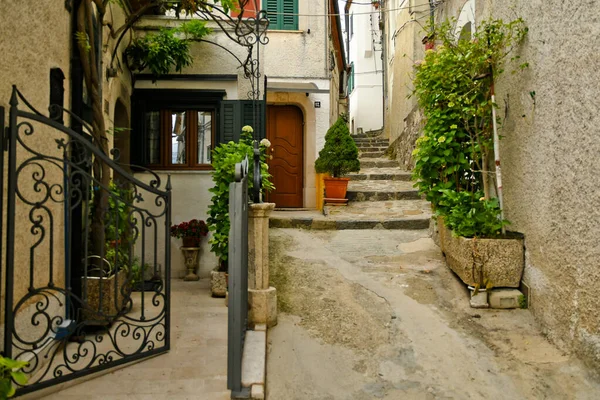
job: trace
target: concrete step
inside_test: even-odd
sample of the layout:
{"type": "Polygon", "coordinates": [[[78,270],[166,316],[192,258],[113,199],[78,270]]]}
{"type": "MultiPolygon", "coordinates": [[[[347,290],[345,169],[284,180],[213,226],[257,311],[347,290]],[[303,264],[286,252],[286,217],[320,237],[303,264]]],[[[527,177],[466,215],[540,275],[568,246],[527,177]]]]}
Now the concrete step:
{"type": "Polygon", "coordinates": [[[380,158],[384,156],[385,155],[385,151],[372,151],[368,152],[361,152],[360,155],[361,158],[380,158]]]}
{"type": "Polygon", "coordinates": [[[350,181],[348,186],[347,197],[349,201],[358,202],[371,202],[378,201],[401,200],[420,200],[421,196],[413,186],[413,182],[380,180],[358,180],[354,181],[350,181]]]}
{"type": "Polygon", "coordinates": [[[367,145],[369,146],[357,146],[359,151],[364,152],[385,152],[388,148],[389,147],[383,146],[373,146],[367,145]]]}
{"type": "Polygon", "coordinates": [[[364,133],[356,134],[352,134],[350,135],[354,138],[369,138],[378,137],[382,134],[382,130],[373,130],[375,131],[362,132],[364,133]]]}
{"type": "Polygon", "coordinates": [[[397,201],[387,201],[364,203],[353,203],[346,206],[325,207],[325,214],[316,210],[310,211],[274,211],[270,218],[270,228],[294,228],[328,230],[367,229],[392,229],[396,230],[403,229],[408,230],[425,229],[429,227],[431,216],[431,209],[428,201],[418,200],[401,200],[397,201]]]}
{"type": "Polygon", "coordinates": [[[369,145],[378,146],[389,146],[389,140],[387,139],[376,138],[368,139],[370,138],[364,139],[357,139],[355,138],[354,140],[358,147],[359,146],[369,145]]]}
{"type": "Polygon", "coordinates": [[[361,168],[360,172],[356,173],[352,173],[347,176],[353,181],[370,180],[378,180],[401,181],[411,181],[411,172],[404,171],[398,168],[361,168]]]}
{"type": "Polygon", "coordinates": [[[370,168],[390,168],[399,167],[399,162],[396,160],[392,160],[385,158],[370,158],[366,159],[360,159],[361,169],[370,168]]]}

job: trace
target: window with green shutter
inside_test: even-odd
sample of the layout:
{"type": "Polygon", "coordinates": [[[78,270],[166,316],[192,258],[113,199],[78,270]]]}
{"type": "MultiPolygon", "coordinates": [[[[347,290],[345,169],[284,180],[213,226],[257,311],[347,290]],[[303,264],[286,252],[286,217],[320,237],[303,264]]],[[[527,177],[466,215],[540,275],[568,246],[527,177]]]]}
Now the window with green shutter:
{"type": "Polygon", "coordinates": [[[269,29],[286,30],[298,30],[298,0],[265,0],[266,6],[263,8],[267,11],[270,22],[269,29]]]}
{"type": "Polygon", "coordinates": [[[350,73],[348,79],[348,93],[350,93],[354,90],[355,84],[355,79],[354,66],[353,62],[350,66],[350,73]]]}

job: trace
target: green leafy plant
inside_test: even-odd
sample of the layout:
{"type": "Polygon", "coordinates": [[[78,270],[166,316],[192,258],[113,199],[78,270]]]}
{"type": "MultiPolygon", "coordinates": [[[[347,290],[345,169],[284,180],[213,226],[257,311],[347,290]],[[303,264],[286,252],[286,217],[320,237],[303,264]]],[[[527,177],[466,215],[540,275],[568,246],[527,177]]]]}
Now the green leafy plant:
{"type": "Polygon", "coordinates": [[[498,107],[490,101],[494,79],[504,71],[504,63],[510,53],[525,37],[527,30],[522,18],[508,23],[499,20],[483,21],[473,40],[456,40],[454,25],[450,20],[435,27],[435,37],[439,44],[436,50],[426,50],[425,59],[416,66],[414,94],[417,98],[426,118],[423,136],[418,139],[413,154],[415,165],[413,176],[417,181],[415,185],[433,206],[437,213],[457,235],[469,237],[494,236],[509,222],[500,220],[501,211],[496,200],[492,199],[491,190],[490,155],[493,150],[493,126],[492,107],[498,107]]]}
{"type": "MultiPolygon", "coordinates": [[[[253,131],[251,127],[245,126],[242,130],[242,134],[238,143],[232,141],[219,145],[213,150],[212,165],[214,169],[212,177],[215,185],[209,190],[213,195],[209,210],[209,217],[207,221],[212,235],[209,241],[211,245],[211,251],[218,257],[221,270],[226,270],[226,262],[228,258],[229,231],[230,227],[229,212],[229,184],[234,181],[235,164],[240,162],[247,156],[250,163],[253,159],[253,140],[251,135],[253,131]]],[[[262,185],[261,192],[265,193],[274,189],[266,160],[270,143],[263,138],[259,146],[261,153],[261,173],[262,185]]],[[[253,187],[253,168],[249,168],[248,185],[249,194],[253,187]]]]}
{"type": "Polygon", "coordinates": [[[136,38],[131,45],[127,48],[126,53],[131,69],[141,71],[148,68],[155,77],[162,75],[167,74],[173,69],[177,72],[181,72],[183,68],[191,65],[193,59],[189,52],[191,42],[200,40],[211,33],[211,29],[206,26],[207,22],[200,20],[191,20],[182,24],[179,28],[173,29],[162,28],[158,33],[150,33],[140,38],[136,38]]]}
{"type": "Polygon", "coordinates": [[[350,134],[344,118],[340,116],[336,122],[330,127],[325,137],[325,144],[323,148],[319,153],[319,157],[315,162],[315,170],[319,173],[330,173],[332,177],[341,177],[350,172],[356,172],[360,170],[360,162],[358,158],[358,150],[356,145],[350,134]]]}
{"type": "Polygon", "coordinates": [[[528,303],[527,298],[525,295],[521,294],[518,298],[518,304],[520,309],[527,309],[528,307],[528,303]]]}
{"type": "Polygon", "coordinates": [[[25,385],[28,380],[27,375],[21,370],[28,365],[28,362],[20,361],[0,356],[0,400],[3,400],[12,397],[15,393],[16,389],[13,385],[13,381],[20,385],[25,385]]]}

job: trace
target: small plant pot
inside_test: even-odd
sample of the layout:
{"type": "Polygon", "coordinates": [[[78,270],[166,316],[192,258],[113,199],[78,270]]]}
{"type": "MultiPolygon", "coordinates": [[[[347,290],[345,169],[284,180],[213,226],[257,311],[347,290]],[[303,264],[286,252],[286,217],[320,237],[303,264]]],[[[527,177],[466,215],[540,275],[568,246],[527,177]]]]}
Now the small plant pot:
{"type": "Polygon", "coordinates": [[[183,247],[199,247],[200,242],[200,238],[198,237],[182,237],[183,247]]]}
{"type": "Polygon", "coordinates": [[[325,186],[325,197],[333,199],[345,199],[347,191],[348,183],[350,179],[348,178],[332,178],[324,178],[325,186]]]}

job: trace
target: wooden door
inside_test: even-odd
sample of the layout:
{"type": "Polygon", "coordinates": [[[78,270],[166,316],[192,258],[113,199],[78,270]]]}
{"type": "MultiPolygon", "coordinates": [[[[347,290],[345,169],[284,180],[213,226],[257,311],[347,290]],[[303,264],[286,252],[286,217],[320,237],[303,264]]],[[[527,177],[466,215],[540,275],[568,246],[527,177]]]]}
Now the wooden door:
{"type": "Polygon", "coordinates": [[[269,170],[273,177],[273,182],[276,188],[268,197],[269,202],[275,203],[277,208],[298,208],[303,207],[303,115],[300,109],[294,106],[269,106],[267,110],[267,137],[271,143],[271,153],[273,157],[269,162],[269,170]]]}

